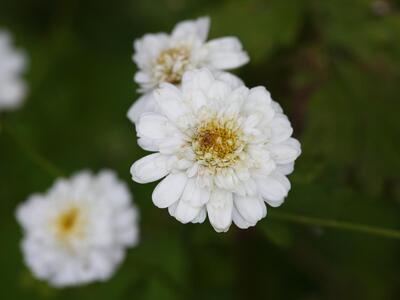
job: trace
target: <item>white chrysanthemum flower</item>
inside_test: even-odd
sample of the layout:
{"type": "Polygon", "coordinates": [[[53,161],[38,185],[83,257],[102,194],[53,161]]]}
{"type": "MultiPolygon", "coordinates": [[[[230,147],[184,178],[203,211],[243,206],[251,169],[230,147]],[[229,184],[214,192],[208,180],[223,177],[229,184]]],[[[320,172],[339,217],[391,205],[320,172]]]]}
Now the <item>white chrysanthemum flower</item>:
{"type": "Polygon", "coordinates": [[[18,108],[21,104],[26,92],[26,88],[24,82],[21,77],[22,73],[25,69],[26,64],[25,57],[21,52],[13,48],[10,35],[6,32],[0,30],[0,112],[6,110],[10,110],[18,108]]]}
{"type": "Polygon", "coordinates": [[[247,228],[254,225],[267,214],[264,201],[274,207],[281,205],[290,188],[290,183],[286,176],[293,171],[294,162],[301,152],[299,141],[291,137],[292,129],[289,121],[278,104],[272,100],[267,90],[263,87],[248,88],[228,76],[217,79],[213,74],[206,69],[185,72],[180,87],[165,82],[153,93],[159,107],[159,113],[145,113],[140,119],[137,125],[139,143],[144,149],[157,152],[138,160],[132,165],[131,172],[133,180],[140,183],[146,183],[158,180],[166,176],[156,187],[152,196],[154,204],[161,208],[168,208],[170,214],[183,223],[204,221],[207,215],[214,229],[219,232],[228,230],[232,221],[240,228],[247,228]]]}
{"type": "Polygon", "coordinates": [[[120,182],[112,171],[103,171],[97,175],[86,172],[80,172],[68,180],[64,179],[58,180],[46,194],[33,195],[17,209],[17,218],[24,231],[24,238],[22,244],[22,249],[26,263],[37,278],[48,281],[51,285],[59,287],[79,285],[95,281],[104,281],[110,278],[125,256],[125,249],[136,244],[138,240],[137,211],[131,202],[131,196],[124,183],[120,182]]]}
{"type": "MultiPolygon", "coordinates": [[[[213,71],[218,71],[236,68],[246,64],[249,60],[247,53],[242,50],[242,46],[239,40],[235,37],[224,37],[206,41],[208,34],[210,21],[208,17],[203,17],[196,20],[186,21],[181,22],[176,25],[171,34],[162,33],[154,34],[146,34],[143,38],[136,40],[134,44],[135,51],[133,58],[139,69],[135,76],[135,80],[140,86],[140,91],[144,92],[148,92],[159,86],[162,82],[168,82],[172,84],[179,84],[183,75],[186,71],[198,68],[205,67],[213,71]]],[[[149,95],[145,95],[136,101],[128,113],[128,117],[135,123],[137,120],[137,115],[154,107],[154,102],[147,104],[145,100],[150,100],[149,95]]]]}

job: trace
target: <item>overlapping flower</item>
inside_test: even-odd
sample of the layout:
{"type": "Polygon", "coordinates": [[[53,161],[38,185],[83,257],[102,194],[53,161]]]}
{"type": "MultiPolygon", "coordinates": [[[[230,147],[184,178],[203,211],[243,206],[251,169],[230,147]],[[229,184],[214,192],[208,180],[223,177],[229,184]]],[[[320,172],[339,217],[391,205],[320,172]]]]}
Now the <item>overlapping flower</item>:
{"type": "Polygon", "coordinates": [[[207,67],[211,72],[236,68],[246,64],[249,60],[247,53],[243,50],[240,41],[235,37],[227,37],[219,38],[207,41],[210,21],[208,17],[203,17],[196,20],[190,20],[181,22],[176,25],[171,34],[162,33],[154,34],[146,34],[143,38],[136,40],[134,44],[135,52],[132,58],[138,67],[138,71],[135,76],[135,81],[140,85],[140,92],[146,93],[137,100],[128,112],[128,116],[132,122],[136,122],[142,113],[156,110],[157,107],[151,93],[157,87],[164,82],[179,85],[183,75],[187,71],[202,67],[207,67]]]}

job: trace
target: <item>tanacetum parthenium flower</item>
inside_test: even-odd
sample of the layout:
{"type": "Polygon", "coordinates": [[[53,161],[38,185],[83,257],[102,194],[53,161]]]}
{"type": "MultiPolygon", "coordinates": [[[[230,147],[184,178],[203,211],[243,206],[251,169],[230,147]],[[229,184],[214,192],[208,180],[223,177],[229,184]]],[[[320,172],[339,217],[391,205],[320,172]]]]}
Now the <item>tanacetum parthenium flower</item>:
{"type": "Polygon", "coordinates": [[[148,183],[164,178],[157,186],[151,196],[156,207],[168,208],[170,214],[182,223],[202,223],[207,215],[212,226],[219,232],[227,231],[233,221],[239,228],[247,228],[254,225],[261,219],[265,217],[267,212],[265,202],[274,207],[281,205],[290,188],[290,182],[286,176],[293,171],[294,162],[301,152],[299,141],[291,137],[293,128],[279,105],[271,99],[269,92],[263,87],[247,88],[239,81],[227,74],[218,78],[206,69],[185,72],[180,87],[165,82],[153,93],[160,112],[143,114],[137,124],[138,143],[146,150],[156,152],[137,161],[130,167],[133,180],[139,183],[148,183]]]}
{"type": "Polygon", "coordinates": [[[135,123],[142,113],[148,111],[154,111],[155,102],[148,93],[161,84],[165,82],[178,85],[181,81],[183,74],[187,71],[202,67],[206,67],[212,71],[218,71],[231,69],[239,67],[243,65],[249,61],[247,53],[242,50],[242,46],[239,40],[235,37],[224,37],[206,41],[208,35],[210,22],[208,17],[203,17],[196,20],[184,21],[177,24],[171,34],[164,33],[152,34],[147,34],[140,39],[136,40],[134,44],[135,52],[133,56],[133,61],[138,65],[138,70],[135,76],[135,81],[139,84],[141,92],[147,93],[137,100],[128,112],[128,117],[135,123]]]}
{"type": "Polygon", "coordinates": [[[95,281],[104,281],[110,278],[118,266],[124,259],[126,248],[133,246],[137,243],[138,239],[137,211],[131,202],[131,196],[124,183],[120,182],[112,171],[103,171],[97,175],[84,171],[77,174],[70,179],[59,179],[46,194],[34,194],[26,202],[21,204],[17,210],[17,219],[23,229],[22,250],[26,264],[37,278],[49,282],[52,286],[59,287],[79,285],[95,281]]]}

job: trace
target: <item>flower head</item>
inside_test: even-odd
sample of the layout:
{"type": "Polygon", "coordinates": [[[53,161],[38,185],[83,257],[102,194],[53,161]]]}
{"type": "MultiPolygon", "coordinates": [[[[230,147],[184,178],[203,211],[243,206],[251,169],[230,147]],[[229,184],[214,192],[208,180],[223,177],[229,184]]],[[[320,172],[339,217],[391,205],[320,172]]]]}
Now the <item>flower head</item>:
{"type": "Polygon", "coordinates": [[[252,227],[262,218],[266,216],[265,202],[272,206],[280,206],[290,189],[290,183],[286,176],[292,172],[295,160],[301,153],[299,141],[291,137],[292,131],[290,123],[279,105],[271,99],[270,95],[264,87],[247,88],[240,81],[226,73],[222,76],[216,76],[206,69],[185,72],[180,86],[165,83],[152,94],[159,108],[158,112],[143,114],[136,126],[140,145],[146,150],[158,152],[145,157],[134,163],[131,169],[133,180],[142,183],[152,182],[165,177],[156,187],[152,196],[154,204],[161,208],[168,208],[170,214],[183,223],[192,222],[203,222],[208,214],[209,220],[216,231],[228,231],[232,221],[240,228],[252,227]]]}
{"type": "Polygon", "coordinates": [[[12,41],[10,35],[6,32],[0,30],[0,111],[14,109],[19,107],[25,95],[26,91],[25,85],[21,77],[21,75],[25,68],[26,63],[24,54],[12,47],[12,41]]]}
{"type": "Polygon", "coordinates": [[[210,21],[208,17],[203,17],[196,20],[184,21],[177,24],[171,34],[162,33],[154,34],[147,34],[142,38],[134,42],[135,53],[132,58],[138,66],[140,70],[136,73],[135,80],[141,86],[141,90],[146,92],[155,88],[165,81],[174,84],[179,84],[185,71],[196,68],[203,67],[220,70],[236,68],[248,62],[248,56],[242,49],[240,41],[234,37],[227,37],[206,41],[208,34],[210,21]]]}
{"type": "MultiPolygon", "coordinates": [[[[177,24],[171,34],[162,33],[154,34],[147,34],[140,39],[136,40],[134,44],[135,51],[133,58],[139,69],[135,76],[135,80],[140,86],[140,91],[146,93],[152,91],[164,82],[180,85],[184,72],[198,68],[205,67],[214,72],[236,68],[246,64],[249,60],[247,53],[242,50],[242,46],[239,40],[235,37],[224,37],[206,41],[208,34],[210,21],[208,17],[203,17],[196,20],[184,21],[177,24]]],[[[128,113],[128,117],[135,123],[143,112],[151,111],[154,107],[154,102],[149,95],[142,97],[133,105],[128,113]],[[145,104],[145,102],[153,102],[149,104],[145,104]]]]}
{"type": "Polygon", "coordinates": [[[137,212],[131,201],[131,196],[123,183],[119,182],[114,173],[105,170],[96,176],[86,172],[80,172],[68,180],[62,179],[57,181],[53,187],[45,194],[32,196],[17,209],[17,218],[24,231],[24,238],[22,244],[22,248],[26,263],[37,278],[48,281],[51,285],[60,287],[83,284],[100,280],[107,280],[114,272],[116,268],[123,259],[125,254],[125,248],[135,245],[138,239],[137,212]]]}

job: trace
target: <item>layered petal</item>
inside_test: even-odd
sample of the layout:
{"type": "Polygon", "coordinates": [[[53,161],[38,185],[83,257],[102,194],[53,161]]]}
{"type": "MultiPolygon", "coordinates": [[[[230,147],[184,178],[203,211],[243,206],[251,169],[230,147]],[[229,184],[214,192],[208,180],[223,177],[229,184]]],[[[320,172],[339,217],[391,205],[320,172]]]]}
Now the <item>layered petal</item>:
{"type": "Polygon", "coordinates": [[[171,35],[173,39],[179,41],[187,39],[192,37],[196,37],[202,42],[206,41],[209,31],[210,21],[208,17],[202,17],[195,20],[191,20],[183,21],[178,23],[173,30],[171,35]]]}
{"type": "Polygon", "coordinates": [[[207,216],[207,212],[205,208],[202,208],[198,214],[191,222],[194,223],[203,223],[205,220],[207,216]]]}
{"type": "Polygon", "coordinates": [[[270,145],[269,150],[270,148],[271,155],[275,162],[279,164],[287,164],[292,162],[297,159],[297,158],[301,153],[301,149],[300,144],[297,140],[293,138],[290,138],[283,142],[278,144],[274,144],[270,145]]]}
{"type": "Polygon", "coordinates": [[[246,52],[242,50],[242,46],[239,40],[235,37],[223,37],[225,38],[220,38],[209,41],[206,45],[208,50],[207,61],[212,67],[219,69],[231,69],[239,67],[245,64],[250,60],[246,52]]]}
{"type": "Polygon", "coordinates": [[[147,113],[142,115],[139,122],[138,122],[136,130],[139,137],[143,137],[149,139],[162,139],[168,137],[169,130],[168,126],[169,120],[164,116],[160,114],[152,113],[147,113]]]}
{"type": "Polygon", "coordinates": [[[245,229],[256,225],[256,221],[252,223],[244,219],[238,211],[236,207],[234,206],[233,205],[232,218],[232,219],[235,224],[238,228],[245,229]]]}
{"type": "Polygon", "coordinates": [[[172,122],[176,122],[186,114],[188,113],[188,111],[182,100],[182,94],[180,90],[175,86],[167,83],[163,83],[153,94],[160,109],[165,116],[172,122]]]}
{"type": "Polygon", "coordinates": [[[178,203],[176,208],[174,212],[174,217],[179,221],[184,224],[191,222],[196,218],[202,209],[202,207],[200,206],[193,206],[192,204],[181,199],[178,203]]]}
{"type": "Polygon", "coordinates": [[[150,112],[158,112],[158,110],[156,102],[153,96],[149,93],[142,96],[134,102],[130,108],[129,109],[127,115],[129,120],[135,124],[139,119],[142,114],[150,112]]]}
{"type": "Polygon", "coordinates": [[[147,183],[151,182],[156,181],[164,177],[169,173],[169,169],[167,165],[167,157],[157,153],[146,156],[135,162],[132,166],[130,171],[132,176],[133,180],[139,183],[147,183]]]}
{"type": "Polygon", "coordinates": [[[187,203],[189,203],[193,206],[200,207],[207,203],[210,197],[210,190],[206,188],[200,186],[196,181],[197,180],[192,178],[188,180],[188,181],[183,192],[181,200],[187,203]]]}
{"type": "Polygon", "coordinates": [[[207,204],[207,211],[210,222],[214,229],[218,232],[226,232],[229,228],[231,224],[232,220],[233,198],[231,192],[219,189],[215,189],[211,194],[210,200],[207,204]]]}
{"type": "Polygon", "coordinates": [[[154,152],[159,150],[159,145],[158,147],[159,142],[157,140],[140,137],[142,138],[138,138],[137,142],[139,146],[143,149],[147,151],[151,151],[154,152]]]}
{"type": "Polygon", "coordinates": [[[236,208],[239,213],[245,220],[251,224],[255,224],[261,219],[265,217],[267,212],[266,207],[264,202],[261,198],[257,197],[241,196],[235,195],[234,200],[234,204],[236,208]]]}
{"type": "Polygon", "coordinates": [[[155,57],[157,57],[160,52],[167,47],[169,40],[168,34],[163,33],[159,33],[157,34],[147,34],[140,39],[136,40],[134,43],[135,54],[133,55],[133,59],[136,64],[141,68],[147,68],[152,62],[155,57]]]}
{"type": "Polygon", "coordinates": [[[259,192],[262,198],[270,205],[274,207],[280,206],[282,204],[290,189],[290,183],[288,179],[283,175],[278,172],[274,172],[269,176],[263,179],[258,181],[259,192]]]}
{"type": "Polygon", "coordinates": [[[153,192],[152,196],[153,202],[157,207],[162,208],[166,208],[170,206],[177,201],[178,201],[181,196],[186,185],[188,179],[184,173],[180,172],[181,173],[170,174],[158,184],[153,192]]]}
{"type": "Polygon", "coordinates": [[[202,92],[203,95],[205,95],[209,89],[211,85],[215,82],[215,77],[209,69],[205,68],[201,68],[187,72],[183,75],[182,80],[182,85],[181,89],[183,94],[186,99],[192,97],[193,93],[197,93],[202,92]]]}

